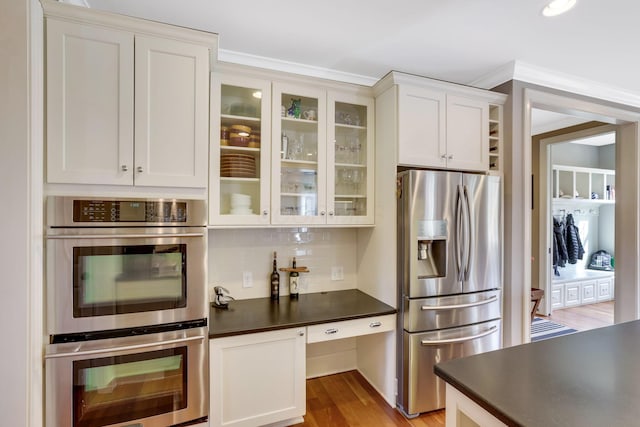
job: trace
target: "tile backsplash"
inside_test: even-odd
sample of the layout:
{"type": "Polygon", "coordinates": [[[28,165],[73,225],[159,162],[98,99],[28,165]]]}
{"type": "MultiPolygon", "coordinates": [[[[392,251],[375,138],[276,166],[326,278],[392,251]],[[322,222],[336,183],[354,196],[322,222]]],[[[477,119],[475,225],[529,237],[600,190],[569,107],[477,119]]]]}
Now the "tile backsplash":
{"type": "MultiPolygon", "coordinates": [[[[210,291],[216,284],[227,288],[232,296],[237,299],[269,297],[269,277],[272,270],[273,252],[277,251],[278,268],[291,266],[292,258],[296,256],[297,266],[307,266],[310,272],[300,274],[300,293],[309,293],[333,290],[353,289],[357,287],[356,262],[357,235],[355,229],[302,228],[236,229],[213,229],[208,231],[208,282],[210,291]],[[332,273],[334,269],[342,270],[342,280],[332,280],[332,273]],[[243,287],[243,277],[248,273],[251,277],[251,287],[243,287]]],[[[288,295],[288,274],[280,271],[280,295],[288,295]]]]}

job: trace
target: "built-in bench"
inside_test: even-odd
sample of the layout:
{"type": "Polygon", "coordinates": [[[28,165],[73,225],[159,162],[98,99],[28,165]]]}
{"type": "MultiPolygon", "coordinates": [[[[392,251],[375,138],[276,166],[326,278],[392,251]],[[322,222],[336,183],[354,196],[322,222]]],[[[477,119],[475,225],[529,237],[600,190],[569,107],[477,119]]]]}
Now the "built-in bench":
{"type": "Polygon", "coordinates": [[[551,290],[551,305],[552,309],[556,309],[589,304],[611,300],[614,298],[614,293],[615,273],[611,271],[584,270],[574,270],[569,274],[563,274],[562,269],[560,275],[553,278],[551,290]]]}

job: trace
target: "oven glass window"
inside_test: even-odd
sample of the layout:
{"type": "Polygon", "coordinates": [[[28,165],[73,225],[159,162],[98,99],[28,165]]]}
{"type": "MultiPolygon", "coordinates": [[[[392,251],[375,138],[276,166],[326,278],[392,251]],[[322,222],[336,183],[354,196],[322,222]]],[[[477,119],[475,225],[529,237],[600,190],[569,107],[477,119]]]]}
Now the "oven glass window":
{"type": "Polygon", "coordinates": [[[94,427],[141,419],[186,408],[187,404],[187,347],[178,348],[126,355],[92,359],[73,362],[73,427],[94,427]]]}
{"type": "Polygon", "coordinates": [[[74,266],[74,317],[87,317],[179,308],[186,306],[186,243],[165,245],[98,246],[84,247],[73,247],[74,266]]]}

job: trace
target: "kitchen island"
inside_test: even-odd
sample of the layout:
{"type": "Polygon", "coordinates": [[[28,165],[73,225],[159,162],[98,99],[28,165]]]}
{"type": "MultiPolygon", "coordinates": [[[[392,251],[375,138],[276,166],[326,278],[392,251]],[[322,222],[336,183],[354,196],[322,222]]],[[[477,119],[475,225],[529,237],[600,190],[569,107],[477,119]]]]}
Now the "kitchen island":
{"type": "Polygon", "coordinates": [[[445,362],[435,366],[435,373],[447,382],[447,425],[478,426],[543,426],[547,427],[596,426],[631,426],[640,423],[640,372],[637,359],[640,352],[640,320],[554,338],[445,362]]]}

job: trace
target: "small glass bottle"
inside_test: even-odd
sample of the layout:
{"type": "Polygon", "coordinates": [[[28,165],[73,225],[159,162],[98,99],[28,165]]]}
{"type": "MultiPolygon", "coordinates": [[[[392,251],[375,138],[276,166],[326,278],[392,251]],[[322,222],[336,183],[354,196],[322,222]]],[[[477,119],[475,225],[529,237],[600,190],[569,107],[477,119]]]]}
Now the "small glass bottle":
{"type": "Polygon", "coordinates": [[[292,267],[293,271],[290,272],[289,277],[290,298],[295,299],[297,299],[299,295],[298,282],[299,274],[296,270],[295,272],[296,266],[296,261],[295,257],[293,258],[292,267]]]}
{"type": "Polygon", "coordinates": [[[276,258],[278,253],[274,251],[273,260],[273,270],[271,274],[270,283],[271,283],[270,290],[272,300],[278,300],[279,298],[280,276],[277,270],[277,262],[276,258]]]}

